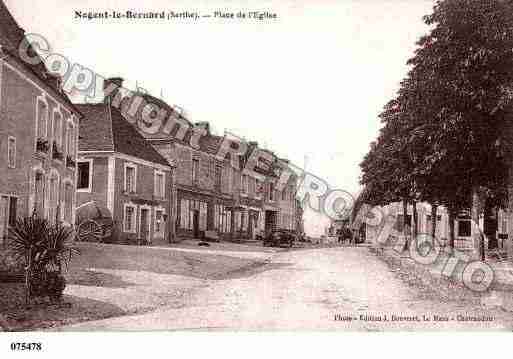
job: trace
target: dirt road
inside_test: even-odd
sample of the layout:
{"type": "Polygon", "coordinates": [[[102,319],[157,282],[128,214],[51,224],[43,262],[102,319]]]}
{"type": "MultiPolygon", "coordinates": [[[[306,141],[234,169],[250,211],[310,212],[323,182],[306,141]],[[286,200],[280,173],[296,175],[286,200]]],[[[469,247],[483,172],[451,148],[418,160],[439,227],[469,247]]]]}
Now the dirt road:
{"type": "Polygon", "coordinates": [[[177,307],[165,308],[149,313],[83,323],[60,330],[296,330],[362,330],[369,331],[392,330],[473,330],[478,329],[511,330],[513,326],[513,317],[511,313],[492,308],[485,308],[477,304],[458,301],[441,301],[436,295],[402,280],[383,262],[363,247],[305,249],[272,254],[266,265],[231,273],[225,278],[204,280],[202,287],[191,296],[184,297],[184,301],[177,307]]]}

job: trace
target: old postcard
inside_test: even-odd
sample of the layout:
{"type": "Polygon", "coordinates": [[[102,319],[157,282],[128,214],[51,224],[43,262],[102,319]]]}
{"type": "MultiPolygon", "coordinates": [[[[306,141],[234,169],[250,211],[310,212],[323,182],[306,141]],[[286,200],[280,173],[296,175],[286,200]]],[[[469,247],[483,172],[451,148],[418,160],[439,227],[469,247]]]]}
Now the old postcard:
{"type": "MultiPolygon", "coordinates": [[[[183,332],[382,331],[386,332],[511,331],[513,327],[513,2],[508,0],[417,0],[413,1],[343,0],[224,1],[4,0],[0,2],[0,328],[6,332],[183,332]]],[[[44,342],[26,339],[9,341],[8,352],[45,350],[44,342]]]]}

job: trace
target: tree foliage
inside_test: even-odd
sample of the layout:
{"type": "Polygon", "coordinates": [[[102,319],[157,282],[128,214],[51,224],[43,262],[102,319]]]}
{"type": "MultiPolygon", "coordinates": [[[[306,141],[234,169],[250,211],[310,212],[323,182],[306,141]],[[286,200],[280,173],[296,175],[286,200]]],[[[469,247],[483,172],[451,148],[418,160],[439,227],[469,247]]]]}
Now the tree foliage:
{"type": "Polygon", "coordinates": [[[513,81],[513,0],[438,0],[431,14],[424,17],[424,21],[430,28],[429,33],[419,39],[415,53],[408,62],[410,69],[395,98],[388,102],[379,116],[383,124],[378,137],[361,163],[362,174],[361,182],[366,188],[366,194],[370,204],[384,204],[404,199],[428,201],[434,204],[441,204],[455,212],[471,205],[471,193],[473,188],[479,188],[500,203],[504,203],[507,168],[504,155],[504,144],[509,141],[504,137],[506,121],[513,119],[508,109],[511,104],[513,81]]]}

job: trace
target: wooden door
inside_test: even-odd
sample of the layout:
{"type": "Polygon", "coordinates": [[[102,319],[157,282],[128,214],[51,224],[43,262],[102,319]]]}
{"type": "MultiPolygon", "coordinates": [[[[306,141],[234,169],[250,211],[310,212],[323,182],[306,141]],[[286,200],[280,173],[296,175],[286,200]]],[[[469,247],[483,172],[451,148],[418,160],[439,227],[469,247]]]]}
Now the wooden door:
{"type": "Polygon", "coordinates": [[[149,210],[147,209],[141,209],[140,216],[141,214],[140,225],[140,229],[139,227],[140,233],[140,238],[146,240],[150,239],[149,238],[149,210]]]}
{"type": "Polygon", "coordinates": [[[193,215],[193,224],[194,238],[197,239],[200,237],[199,228],[199,210],[194,210],[193,215]]]}

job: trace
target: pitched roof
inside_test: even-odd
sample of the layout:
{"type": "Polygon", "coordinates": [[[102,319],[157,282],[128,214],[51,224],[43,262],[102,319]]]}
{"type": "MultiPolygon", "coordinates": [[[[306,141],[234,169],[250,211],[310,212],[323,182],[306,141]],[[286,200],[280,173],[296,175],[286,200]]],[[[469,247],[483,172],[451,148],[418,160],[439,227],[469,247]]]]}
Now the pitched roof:
{"type": "Polygon", "coordinates": [[[19,49],[21,44],[26,41],[25,36],[25,32],[18,24],[6,6],[3,0],[0,0],[0,45],[4,54],[14,61],[26,71],[38,79],[73,110],[78,112],[67,96],[61,90],[57,82],[57,78],[48,72],[42,60],[32,46],[28,46],[27,51],[29,55],[39,59],[38,64],[30,64],[22,60],[19,55],[19,49]]]}
{"type": "Polygon", "coordinates": [[[79,151],[110,151],[117,152],[169,167],[170,163],[151,146],[144,138],[121,114],[118,109],[102,103],[100,104],[79,104],[75,106],[81,111],[85,118],[80,122],[80,130],[79,151]]]}

